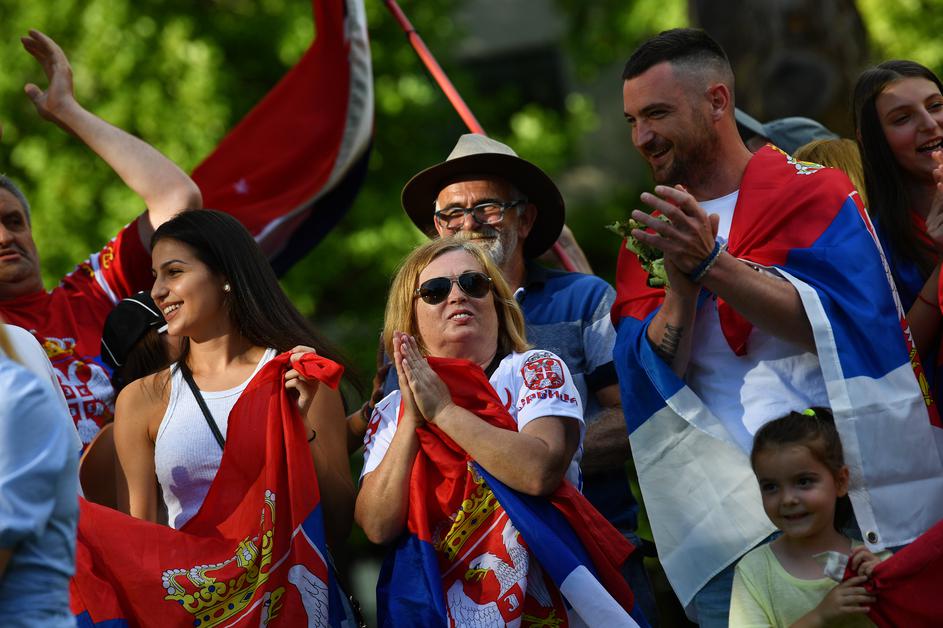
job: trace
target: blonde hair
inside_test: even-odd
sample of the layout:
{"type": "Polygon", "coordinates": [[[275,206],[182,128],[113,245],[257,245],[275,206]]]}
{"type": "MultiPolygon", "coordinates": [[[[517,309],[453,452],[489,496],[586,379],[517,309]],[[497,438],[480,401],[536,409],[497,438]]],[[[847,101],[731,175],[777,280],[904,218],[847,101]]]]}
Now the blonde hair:
{"type": "Polygon", "coordinates": [[[854,141],[844,138],[814,140],[798,148],[794,153],[794,157],[798,160],[812,162],[843,171],[849,178],[858,192],[864,205],[868,207],[864,181],[864,173],[860,153],[857,145],[854,141]]]}
{"type": "Polygon", "coordinates": [[[393,332],[400,331],[416,337],[421,352],[428,356],[428,350],[419,334],[415,305],[415,292],[420,274],[433,260],[450,251],[461,250],[473,256],[480,264],[484,273],[491,277],[495,305],[498,321],[498,357],[513,352],[522,352],[528,349],[523,314],[499,268],[480,246],[469,241],[447,237],[433,240],[414,249],[401,264],[392,282],[385,312],[383,334],[384,347],[389,355],[393,356],[393,332]]]}

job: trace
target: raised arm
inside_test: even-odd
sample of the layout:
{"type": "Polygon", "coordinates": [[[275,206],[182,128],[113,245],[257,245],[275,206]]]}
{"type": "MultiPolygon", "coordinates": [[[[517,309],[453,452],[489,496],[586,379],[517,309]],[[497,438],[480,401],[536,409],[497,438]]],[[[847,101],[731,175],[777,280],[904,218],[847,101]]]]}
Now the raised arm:
{"type": "MultiPolygon", "coordinates": [[[[396,425],[396,430],[378,466],[363,477],[355,508],[355,520],[372,543],[382,544],[392,542],[405,529],[409,500],[409,481],[413,464],[419,451],[419,439],[417,430],[424,422],[408,386],[402,386],[400,390],[403,412],[396,425]]],[[[402,359],[399,347],[394,345],[394,362],[401,382],[405,382],[401,363],[402,359]]]]}
{"type": "MultiPolygon", "coordinates": [[[[338,547],[345,541],[350,531],[354,499],[354,489],[346,446],[347,430],[342,399],[339,391],[323,386],[316,380],[308,380],[292,367],[285,374],[285,388],[296,391],[299,410],[309,435],[309,447],[317,476],[329,547],[338,547]]],[[[291,359],[293,364],[307,353],[316,353],[312,347],[297,346],[292,349],[291,359]]]]}
{"type": "Polygon", "coordinates": [[[74,97],[72,70],[65,54],[53,40],[39,31],[31,30],[28,36],[21,39],[24,48],[41,64],[49,83],[45,91],[30,82],[24,89],[41,117],[54,123],[81,140],[107,163],[131,189],[143,199],[147,208],[147,220],[139,220],[139,231],[145,247],[149,246],[150,239],[155,229],[181,211],[201,207],[202,199],[198,187],[181,169],[149,144],[106,122],[83,108],[74,97]]]}

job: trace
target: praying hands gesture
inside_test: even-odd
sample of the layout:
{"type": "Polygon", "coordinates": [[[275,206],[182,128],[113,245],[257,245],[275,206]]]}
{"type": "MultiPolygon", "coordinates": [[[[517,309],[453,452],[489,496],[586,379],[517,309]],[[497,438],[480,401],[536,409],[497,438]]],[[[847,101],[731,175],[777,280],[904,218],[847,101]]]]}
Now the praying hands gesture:
{"type": "Polygon", "coordinates": [[[408,413],[413,408],[420,416],[416,419],[434,423],[441,412],[453,404],[449,390],[439,376],[434,372],[420,352],[415,338],[397,331],[394,335],[394,359],[400,379],[403,398],[408,413]]]}

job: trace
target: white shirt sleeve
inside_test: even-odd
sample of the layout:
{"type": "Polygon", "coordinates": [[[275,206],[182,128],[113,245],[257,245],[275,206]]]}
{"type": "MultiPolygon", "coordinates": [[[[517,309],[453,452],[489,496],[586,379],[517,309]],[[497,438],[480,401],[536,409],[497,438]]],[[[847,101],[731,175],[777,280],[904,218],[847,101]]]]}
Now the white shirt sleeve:
{"type": "Polygon", "coordinates": [[[514,374],[515,384],[519,387],[516,403],[518,431],[522,430],[530,421],[547,416],[569,417],[579,421],[582,435],[584,428],[582,400],[567,366],[556,354],[548,351],[536,350],[524,353],[519,367],[514,374]]]}
{"type": "Polygon", "coordinates": [[[61,409],[64,416],[68,418],[68,422],[72,433],[70,437],[74,442],[76,450],[82,452],[82,443],[70,414],[69,408],[55,371],[42,347],[33,335],[28,331],[20,327],[8,324],[2,324],[13,349],[22,364],[36,375],[52,393],[61,409]]]}
{"type": "Polygon", "coordinates": [[[397,429],[401,395],[400,391],[396,390],[385,397],[376,405],[369,421],[364,438],[364,463],[360,479],[377,468],[388,450],[397,429]]]}

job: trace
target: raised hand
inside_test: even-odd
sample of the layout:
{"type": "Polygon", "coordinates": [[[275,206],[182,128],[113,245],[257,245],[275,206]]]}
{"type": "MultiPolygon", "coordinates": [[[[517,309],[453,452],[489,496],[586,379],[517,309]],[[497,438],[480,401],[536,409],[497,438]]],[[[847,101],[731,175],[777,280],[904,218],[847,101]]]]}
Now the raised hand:
{"type": "Polygon", "coordinates": [[[938,252],[943,252],[943,151],[933,151],[931,157],[938,163],[932,173],[935,184],[935,193],[931,202],[931,206],[926,218],[927,235],[933,240],[938,252]]]}
{"type": "Polygon", "coordinates": [[[415,338],[403,333],[395,341],[401,357],[398,361],[398,365],[412,394],[416,406],[426,421],[433,423],[442,411],[452,404],[451,396],[448,389],[442,380],[431,368],[426,360],[419,351],[415,338]]]}
{"type": "Polygon", "coordinates": [[[408,382],[403,363],[404,358],[403,347],[404,338],[409,338],[404,332],[394,332],[393,343],[393,364],[396,369],[400,388],[403,410],[403,416],[400,422],[401,427],[404,421],[416,428],[421,425],[426,421],[422,413],[417,406],[415,402],[411,387],[408,382]]]}
{"type": "Polygon", "coordinates": [[[644,243],[662,250],[665,254],[666,264],[670,260],[682,273],[689,274],[711,254],[715,245],[717,226],[717,218],[713,218],[706,213],[689,193],[680,186],[672,187],[661,185],[655,187],[654,194],[645,192],[641,196],[642,201],[668,218],[670,222],[666,222],[639,210],[632,211],[632,217],[655,233],[639,229],[633,230],[632,235],[644,243]]]}
{"type": "MultiPolygon", "coordinates": [[[[320,384],[319,380],[310,380],[306,378],[299,372],[294,367],[285,373],[285,388],[297,392],[297,402],[300,413],[302,417],[306,416],[320,384]]],[[[290,360],[292,365],[306,353],[317,353],[313,348],[305,346],[296,346],[291,351],[290,360]]]]}
{"type": "Polygon", "coordinates": [[[36,30],[30,30],[28,36],[21,39],[24,49],[34,57],[41,65],[49,82],[47,89],[43,91],[34,83],[25,84],[24,91],[33,103],[41,117],[55,123],[71,133],[70,128],[62,122],[61,113],[67,108],[76,104],[74,96],[72,70],[67,57],[60,47],[51,38],[36,30]]]}

